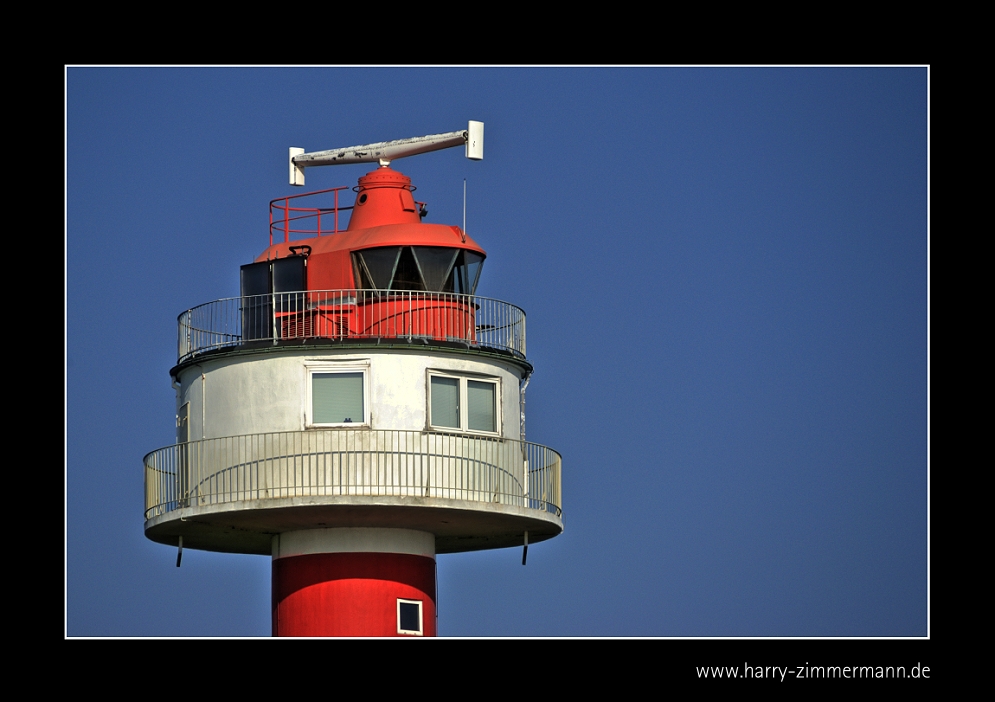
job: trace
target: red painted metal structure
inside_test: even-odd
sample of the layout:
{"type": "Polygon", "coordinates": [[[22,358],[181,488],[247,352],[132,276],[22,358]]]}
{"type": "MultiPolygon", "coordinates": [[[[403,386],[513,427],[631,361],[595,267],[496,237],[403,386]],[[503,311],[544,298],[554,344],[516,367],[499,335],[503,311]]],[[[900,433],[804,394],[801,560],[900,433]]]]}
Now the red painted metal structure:
{"type": "MultiPolygon", "coordinates": [[[[307,290],[366,289],[353,255],[371,249],[402,246],[460,249],[485,257],[485,251],[457,226],[423,223],[418,204],[413,198],[410,178],[387,167],[381,167],[359,178],[355,205],[346,208],[339,205],[341,187],[275,199],[270,202],[270,245],[255,261],[262,262],[307,253],[307,290]],[[307,207],[290,201],[333,193],[333,207],[307,207]],[[347,229],[339,232],[340,212],[351,209],[352,214],[347,229]],[[282,233],[283,241],[274,243],[274,233],[282,233]],[[330,232],[327,226],[330,218],[333,224],[330,232]]],[[[320,294],[308,300],[303,309],[284,310],[277,313],[285,338],[304,336],[339,338],[349,335],[395,337],[415,335],[437,339],[454,338],[474,342],[475,309],[464,302],[427,297],[414,303],[408,298],[402,303],[382,294],[354,300],[336,300],[320,294]]]]}
{"type": "Polygon", "coordinates": [[[381,637],[404,636],[398,630],[397,600],[408,600],[422,603],[423,636],[436,636],[436,588],[434,559],[419,555],[392,553],[324,553],[274,559],[272,571],[272,630],[274,636],[376,636],[381,637]]]}
{"type": "Polygon", "coordinates": [[[284,243],[289,243],[291,234],[314,234],[318,236],[331,233],[339,233],[339,211],[352,210],[352,207],[339,207],[339,191],[345,190],[348,186],[343,186],[336,188],[328,189],[279,198],[270,201],[270,247],[274,242],[274,230],[283,232],[284,243]],[[332,208],[304,207],[291,207],[290,200],[323,194],[329,192],[334,193],[334,203],[332,208]],[[333,215],[333,230],[329,233],[326,227],[323,233],[321,217],[330,213],[333,215]],[[315,227],[297,228],[297,225],[291,226],[291,222],[309,223],[313,218],[315,227]],[[277,203],[283,203],[282,207],[277,203]],[[282,211],[282,217],[278,216],[282,211]]]}
{"type": "Polygon", "coordinates": [[[400,338],[415,336],[439,341],[456,340],[472,343],[476,341],[475,312],[472,306],[459,300],[435,299],[429,296],[419,299],[403,296],[377,295],[354,290],[356,297],[336,298],[323,292],[307,296],[300,306],[308,309],[277,312],[279,337],[287,339],[315,338],[345,339],[350,337],[361,338],[400,338]]]}
{"type": "Polygon", "coordinates": [[[351,254],[361,250],[391,246],[417,246],[459,248],[485,256],[486,252],[457,226],[423,223],[413,196],[410,178],[388,167],[382,167],[359,179],[356,202],[352,207],[338,207],[338,194],[342,187],[275,199],[270,204],[270,245],[256,258],[259,262],[296,255],[302,246],[309,247],[307,289],[314,290],[361,288],[360,281],[356,280],[351,254]],[[334,192],[335,204],[331,207],[290,207],[291,199],[309,197],[334,192]],[[338,231],[339,211],[352,210],[352,215],[345,231],[338,231]],[[332,217],[335,223],[331,231],[321,226],[321,217],[332,217]],[[274,243],[274,232],[283,233],[284,241],[274,243]],[[292,240],[293,234],[310,235],[292,240]],[[313,221],[313,226],[303,226],[313,221]]]}

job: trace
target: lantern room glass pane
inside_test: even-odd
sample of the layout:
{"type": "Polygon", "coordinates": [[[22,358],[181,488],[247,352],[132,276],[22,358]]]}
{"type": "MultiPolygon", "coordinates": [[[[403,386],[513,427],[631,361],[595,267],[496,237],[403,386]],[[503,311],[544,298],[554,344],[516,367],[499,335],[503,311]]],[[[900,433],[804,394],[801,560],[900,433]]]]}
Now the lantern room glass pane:
{"type": "Polygon", "coordinates": [[[353,252],[352,256],[354,285],[358,289],[370,290],[376,288],[368,272],[359,252],[353,252]]]}
{"type": "Polygon", "coordinates": [[[364,407],[363,372],[352,373],[312,373],[312,412],[314,424],[365,423],[364,407]]]}
{"type": "Polygon", "coordinates": [[[464,251],[465,262],[467,273],[467,277],[469,294],[474,294],[478,283],[484,257],[474,252],[468,251],[464,251]]]}
{"type": "Polygon", "coordinates": [[[496,432],[496,387],[495,383],[467,380],[467,404],[469,429],[473,431],[481,431],[496,432]]]}
{"type": "Polygon", "coordinates": [[[396,290],[426,291],[426,287],[410,247],[402,247],[391,285],[389,289],[396,290]]]}
{"type": "Polygon", "coordinates": [[[412,247],[425,283],[426,290],[434,292],[452,292],[451,283],[448,289],[444,289],[452,267],[459,250],[454,248],[434,247],[412,247]]]}
{"type": "Polygon", "coordinates": [[[396,268],[401,247],[385,247],[363,250],[356,253],[365,265],[368,272],[376,289],[388,290],[396,268]]]}
{"type": "Polygon", "coordinates": [[[431,380],[431,422],[432,426],[459,428],[459,379],[433,376],[431,380]]]}
{"type": "Polygon", "coordinates": [[[451,275],[451,279],[446,283],[454,292],[464,294],[475,294],[477,284],[484,257],[477,253],[465,250],[460,250],[451,275]]]}

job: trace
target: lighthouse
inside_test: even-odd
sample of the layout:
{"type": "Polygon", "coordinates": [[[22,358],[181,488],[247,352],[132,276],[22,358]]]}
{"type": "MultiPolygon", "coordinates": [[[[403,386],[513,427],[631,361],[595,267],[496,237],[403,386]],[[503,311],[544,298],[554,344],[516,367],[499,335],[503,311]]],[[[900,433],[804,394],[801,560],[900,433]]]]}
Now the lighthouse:
{"type": "Polygon", "coordinates": [[[177,364],[169,371],[176,394],[176,443],[145,455],[145,535],[176,549],[178,566],[184,549],[265,555],[272,559],[272,631],[275,636],[435,636],[437,554],[519,546],[525,565],[528,546],[562,533],[561,456],[554,450],[525,440],[525,390],[533,369],[526,354],[526,313],[515,304],[476,295],[487,253],[461,226],[427,222],[427,204],[417,200],[411,178],[390,166],[393,160],[460,145],[469,159],[483,159],[483,123],[470,121],[466,130],[310,153],[291,147],[289,157],[290,185],[304,186],[306,168],[340,164],[374,164],[356,185],[283,196],[269,202],[269,242],[256,259],[241,266],[238,295],[194,306],[179,315],[177,364]]]}

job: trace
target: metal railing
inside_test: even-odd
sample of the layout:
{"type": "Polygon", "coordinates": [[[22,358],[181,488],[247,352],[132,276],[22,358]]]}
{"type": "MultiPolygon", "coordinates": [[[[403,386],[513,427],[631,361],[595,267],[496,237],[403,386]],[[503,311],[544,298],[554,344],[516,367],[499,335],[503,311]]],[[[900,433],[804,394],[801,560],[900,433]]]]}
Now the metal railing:
{"type": "Polygon", "coordinates": [[[204,351],[237,346],[250,342],[313,338],[336,339],[394,339],[455,342],[474,348],[497,349],[525,358],[525,312],[518,307],[506,302],[472,295],[415,291],[357,290],[323,290],[280,293],[221,299],[195,307],[178,316],[178,358],[180,363],[204,351]]]}
{"type": "Polygon", "coordinates": [[[274,234],[282,234],[284,243],[291,242],[291,235],[303,235],[306,239],[340,232],[339,212],[352,210],[354,206],[339,206],[339,192],[349,188],[346,186],[287,196],[271,200],[269,204],[270,232],[270,247],[274,242],[274,234]],[[333,192],[333,203],[331,207],[313,207],[291,206],[291,201],[326,193],[333,192]],[[323,214],[325,218],[324,229],[322,222],[323,214]]]}
{"type": "Polygon", "coordinates": [[[537,444],[505,439],[405,430],[348,429],[268,433],[192,441],[155,450],[144,457],[147,520],[181,508],[232,503],[236,501],[329,496],[409,496],[510,505],[549,512],[561,517],[561,457],[556,451],[537,444]]]}

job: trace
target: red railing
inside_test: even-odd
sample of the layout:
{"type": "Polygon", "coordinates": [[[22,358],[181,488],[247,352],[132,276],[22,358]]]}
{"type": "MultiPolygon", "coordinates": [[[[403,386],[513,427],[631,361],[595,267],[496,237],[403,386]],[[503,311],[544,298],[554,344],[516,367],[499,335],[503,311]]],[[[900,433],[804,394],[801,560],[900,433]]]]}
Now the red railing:
{"type": "Polygon", "coordinates": [[[283,234],[283,242],[288,243],[293,235],[305,234],[305,239],[339,232],[339,211],[352,210],[353,206],[339,207],[339,191],[346,190],[348,185],[335,188],[327,189],[274,199],[269,202],[270,230],[270,247],[274,242],[274,231],[283,234]],[[291,206],[290,200],[323,194],[330,192],[334,193],[333,207],[307,207],[291,206]],[[329,213],[333,220],[331,230],[327,226],[329,213]],[[325,225],[323,229],[322,215],[325,215],[325,225]]]}

